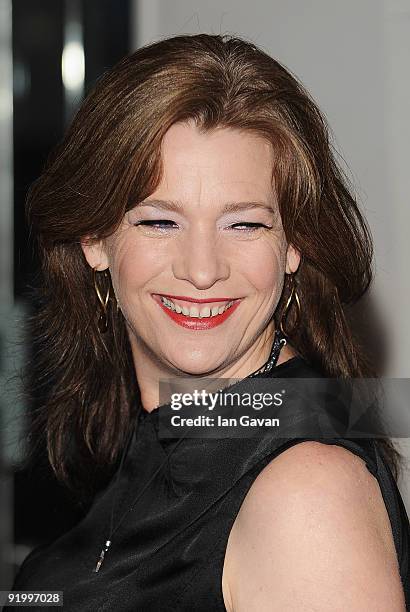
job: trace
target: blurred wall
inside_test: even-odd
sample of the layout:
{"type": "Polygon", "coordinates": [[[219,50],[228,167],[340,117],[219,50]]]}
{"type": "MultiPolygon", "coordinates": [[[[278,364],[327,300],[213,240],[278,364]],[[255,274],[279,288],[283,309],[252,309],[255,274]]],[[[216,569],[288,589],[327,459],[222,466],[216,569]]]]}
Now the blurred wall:
{"type": "MultiPolygon", "coordinates": [[[[334,134],[334,144],[346,162],[349,175],[356,187],[356,192],[367,217],[375,241],[375,280],[369,296],[377,331],[372,327],[369,332],[373,350],[387,355],[385,376],[410,378],[410,328],[407,305],[410,301],[410,275],[407,270],[410,259],[410,241],[406,240],[410,225],[410,185],[409,160],[410,124],[408,110],[410,106],[410,81],[408,77],[410,62],[410,5],[407,0],[268,0],[206,0],[138,0],[134,7],[134,49],[163,37],[186,33],[236,33],[250,39],[281,62],[303,82],[327,117],[334,134]]],[[[398,483],[410,515],[410,473],[407,469],[398,483]]],[[[407,468],[410,464],[410,438],[401,438],[394,442],[407,457],[407,468]]],[[[368,323],[368,312],[360,321],[360,327],[368,323]]]]}

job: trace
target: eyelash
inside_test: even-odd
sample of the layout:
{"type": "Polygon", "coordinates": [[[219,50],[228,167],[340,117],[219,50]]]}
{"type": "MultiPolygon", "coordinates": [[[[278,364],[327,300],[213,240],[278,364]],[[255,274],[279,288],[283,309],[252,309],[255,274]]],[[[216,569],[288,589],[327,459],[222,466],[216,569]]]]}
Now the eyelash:
{"type": "MultiPolygon", "coordinates": [[[[237,223],[232,225],[233,228],[235,225],[244,226],[248,226],[246,230],[238,230],[241,231],[249,231],[251,232],[261,228],[271,229],[273,226],[268,226],[264,224],[260,223],[242,222],[244,223],[237,223]]],[[[152,227],[156,229],[164,230],[166,228],[162,227],[156,228],[155,225],[167,223],[175,223],[169,220],[161,220],[157,221],[153,220],[142,220],[144,221],[139,221],[133,224],[134,226],[145,225],[152,227]]]]}

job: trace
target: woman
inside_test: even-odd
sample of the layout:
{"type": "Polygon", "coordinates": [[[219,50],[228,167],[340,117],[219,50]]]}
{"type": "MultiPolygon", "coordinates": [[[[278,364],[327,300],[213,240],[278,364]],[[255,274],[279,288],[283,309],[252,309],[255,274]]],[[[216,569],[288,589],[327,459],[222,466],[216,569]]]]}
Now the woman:
{"type": "Polygon", "coordinates": [[[409,523],[396,483],[397,455],[389,440],[305,437],[218,438],[160,437],[159,419],[171,415],[171,405],[160,401],[160,382],[165,379],[238,378],[241,390],[254,390],[262,380],[273,388],[275,378],[357,378],[374,375],[349,326],[343,306],[360,298],[370,285],[372,248],[367,227],[331,152],[325,120],[302,86],[282,66],[252,44],[236,37],[203,35],[173,37],[138,50],[107,73],[84,102],[62,142],[29,194],[27,209],[30,226],[37,237],[42,266],[41,305],[32,325],[40,350],[34,363],[45,402],[32,436],[38,441],[45,432],[51,465],[59,479],[84,498],[94,495],[91,507],[80,524],[52,544],[32,552],[22,566],[13,589],[63,590],[66,610],[226,610],[230,612],[280,610],[404,610],[409,593],[409,523]]]}

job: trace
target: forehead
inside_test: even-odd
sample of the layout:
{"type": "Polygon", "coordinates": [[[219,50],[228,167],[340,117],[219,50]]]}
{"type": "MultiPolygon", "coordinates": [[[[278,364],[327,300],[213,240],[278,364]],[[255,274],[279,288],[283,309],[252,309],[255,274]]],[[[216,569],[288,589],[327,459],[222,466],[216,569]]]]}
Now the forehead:
{"type": "Polygon", "coordinates": [[[257,191],[259,196],[272,191],[272,177],[273,157],[272,146],[268,141],[257,135],[250,132],[227,128],[220,128],[202,133],[193,122],[173,124],[164,136],[161,148],[163,174],[159,189],[199,189],[203,192],[211,192],[222,188],[245,191],[257,191]]]}

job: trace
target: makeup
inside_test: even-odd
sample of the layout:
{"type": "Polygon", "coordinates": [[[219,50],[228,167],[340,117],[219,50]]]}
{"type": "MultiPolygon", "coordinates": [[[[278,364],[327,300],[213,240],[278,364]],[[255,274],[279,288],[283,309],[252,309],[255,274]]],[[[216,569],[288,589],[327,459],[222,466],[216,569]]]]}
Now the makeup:
{"type": "MultiPolygon", "coordinates": [[[[165,298],[167,300],[164,304],[164,298],[161,299],[160,295],[157,294],[152,296],[154,300],[161,308],[169,318],[177,324],[188,329],[195,330],[207,330],[215,328],[225,322],[237,309],[242,299],[231,300],[231,302],[227,302],[225,306],[220,306],[224,308],[224,312],[208,316],[198,317],[189,316],[187,309],[184,309],[186,314],[182,312],[178,312],[170,307],[170,301],[165,298]]],[[[217,300],[212,302],[208,300],[199,300],[195,303],[200,304],[208,303],[211,304],[216,302],[217,300]]],[[[185,298],[185,300],[190,302],[193,300],[185,298]]]]}

